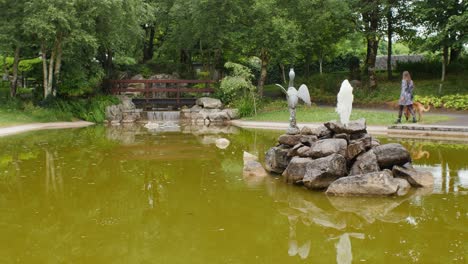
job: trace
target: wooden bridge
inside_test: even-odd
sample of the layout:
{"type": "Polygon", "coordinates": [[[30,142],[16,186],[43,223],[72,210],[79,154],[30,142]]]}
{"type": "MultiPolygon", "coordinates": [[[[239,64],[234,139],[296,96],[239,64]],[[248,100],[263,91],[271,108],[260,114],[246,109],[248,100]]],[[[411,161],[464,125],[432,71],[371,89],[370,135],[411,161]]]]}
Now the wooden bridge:
{"type": "Polygon", "coordinates": [[[215,81],[209,80],[110,80],[109,83],[111,93],[117,95],[128,95],[133,97],[132,101],[133,101],[137,108],[150,109],[172,109],[179,108],[182,106],[193,106],[199,94],[209,95],[214,92],[214,85],[215,81]]]}

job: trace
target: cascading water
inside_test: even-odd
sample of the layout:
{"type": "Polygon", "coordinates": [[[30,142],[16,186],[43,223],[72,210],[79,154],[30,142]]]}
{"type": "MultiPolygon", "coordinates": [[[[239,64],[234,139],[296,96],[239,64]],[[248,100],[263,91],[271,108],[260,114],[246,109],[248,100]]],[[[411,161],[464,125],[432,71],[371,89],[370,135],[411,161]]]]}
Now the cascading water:
{"type": "Polygon", "coordinates": [[[180,118],[180,112],[178,111],[148,111],[147,113],[147,117],[149,122],[159,122],[157,123],[166,122],[174,122],[178,123],[178,122],[180,118]]]}
{"type": "Polygon", "coordinates": [[[144,126],[150,130],[159,131],[180,131],[179,121],[180,119],[180,111],[148,111],[147,114],[148,123],[144,126]]]}

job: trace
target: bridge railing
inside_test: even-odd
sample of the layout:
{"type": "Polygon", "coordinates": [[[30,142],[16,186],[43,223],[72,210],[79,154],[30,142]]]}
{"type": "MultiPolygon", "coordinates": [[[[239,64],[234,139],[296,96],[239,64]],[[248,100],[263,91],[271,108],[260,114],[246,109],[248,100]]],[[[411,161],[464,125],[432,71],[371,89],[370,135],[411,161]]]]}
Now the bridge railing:
{"type": "Polygon", "coordinates": [[[215,81],[209,80],[111,80],[108,82],[111,93],[117,95],[124,94],[133,96],[133,102],[145,108],[172,107],[179,107],[185,105],[189,106],[195,104],[196,97],[195,94],[210,94],[214,92],[214,87],[215,81]]]}

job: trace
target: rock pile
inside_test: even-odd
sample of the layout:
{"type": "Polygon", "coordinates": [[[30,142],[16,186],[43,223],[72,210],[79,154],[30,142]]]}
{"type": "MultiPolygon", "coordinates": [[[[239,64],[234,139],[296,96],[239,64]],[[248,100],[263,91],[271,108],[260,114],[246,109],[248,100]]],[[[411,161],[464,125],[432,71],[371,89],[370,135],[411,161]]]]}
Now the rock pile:
{"type": "Polygon", "coordinates": [[[192,122],[192,123],[208,125],[213,123],[216,124],[222,124],[230,120],[239,118],[239,113],[237,109],[231,109],[229,108],[223,109],[223,106],[220,100],[218,99],[206,97],[203,97],[196,100],[196,105],[191,108],[181,109],[181,115],[182,119],[188,120],[192,122]]]}
{"type": "Polygon", "coordinates": [[[120,96],[121,104],[113,105],[106,107],[106,120],[113,125],[118,125],[121,123],[133,123],[140,119],[142,110],[138,108],[137,110],[130,97],[125,96],[120,96]]]}
{"type": "Polygon", "coordinates": [[[379,141],[367,133],[365,119],[359,119],[344,126],[335,121],[328,122],[314,129],[304,127],[298,135],[281,135],[278,139],[278,145],[269,149],[265,157],[265,167],[267,171],[283,175],[286,182],[303,185],[309,189],[318,190],[326,190],[326,194],[337,195],[405,195],[411,187],[425,187],[433,185],[433,175],[429,172],[417,171],[412,167],[410,154],[402,145],[394,143],[381,145],[379,141]]]}

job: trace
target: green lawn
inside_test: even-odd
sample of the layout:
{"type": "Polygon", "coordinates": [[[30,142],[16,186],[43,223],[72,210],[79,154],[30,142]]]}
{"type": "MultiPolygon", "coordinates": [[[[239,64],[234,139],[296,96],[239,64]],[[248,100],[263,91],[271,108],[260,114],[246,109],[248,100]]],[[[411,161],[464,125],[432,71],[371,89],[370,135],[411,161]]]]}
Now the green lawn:
{"type": "MultiPolygon", "coordinates": [[[[314,106],[312,107],[299,107],[297,110],[297,118],[298,122],[324,122],[332,120],[336,120],[339,118],[333,107],[320,107],[314,106]]],[[[389,125],[396,121],[397,115],[397,111],[391,112],[392,111],[371,110],[355,109],[352,113],[351,119],[366,118],[367,124],[370,125],[389,125]]],[[[275,107],[266,107],[255,117],[250,117],[244,118],[244,120],[261,121],[288,122],[289,117],[289,113],[285,104],[280,107],[276,102],[275,107]]],[[[422,124],[428,124],[442,121],[446,121],[452,119],[448,116],[442,115],[425,115],[422,124]]]]}

